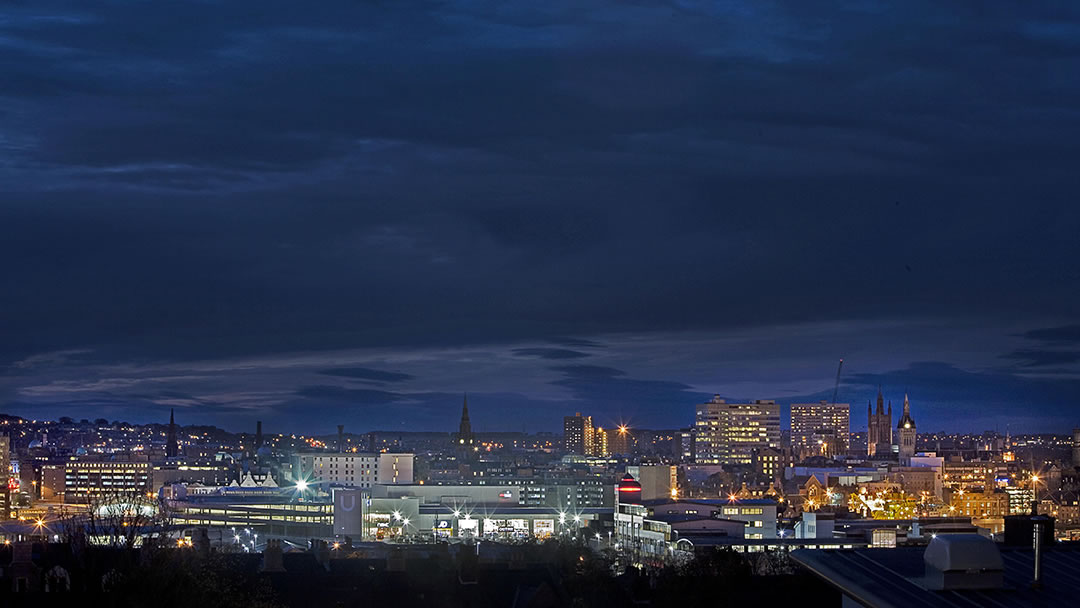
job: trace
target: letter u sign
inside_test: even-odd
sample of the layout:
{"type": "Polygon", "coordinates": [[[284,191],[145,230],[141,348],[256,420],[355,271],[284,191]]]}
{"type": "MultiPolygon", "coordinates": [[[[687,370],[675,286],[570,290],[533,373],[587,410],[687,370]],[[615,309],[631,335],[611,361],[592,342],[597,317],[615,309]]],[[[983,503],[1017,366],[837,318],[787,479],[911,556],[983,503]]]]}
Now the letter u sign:
{"type": "Polygon", "coordinates": [[[343,511],[347,512],[351,512],[355,508],[356,504],[356,499],[355,495],[342,495],[341,498],[341,507],[343,511]],[[347,501],[350,504],[346,505],[347,501]]]}

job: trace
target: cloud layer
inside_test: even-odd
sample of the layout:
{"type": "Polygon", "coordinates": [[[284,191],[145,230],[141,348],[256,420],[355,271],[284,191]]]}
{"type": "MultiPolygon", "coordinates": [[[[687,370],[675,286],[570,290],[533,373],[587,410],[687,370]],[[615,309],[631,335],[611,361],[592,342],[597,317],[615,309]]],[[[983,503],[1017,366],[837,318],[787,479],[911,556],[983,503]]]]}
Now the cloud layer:
{"type": "Polygon", "coordinates": [[[156,416],[156,408],[180,404],[208,420],[234,421],[262,408],[267,418],[293,422],[290,407],[353,407],[356,425],[444,424],[463,390],[497,396],[528,420],[555,420],[566,408],[590,408],[672,427],[686,422],[670,408],[715,392],[749,397],[816,394],[831,389],[828,368],[840,357],[902,386],[926,383],[926,403],[944,402],[941,374],[972,388],[966,400],[950,393],[949,404],[983,402],[975,384],[1021,400],[1020,377],[1050,425],[1065,423],[1076,364],[1080,262],[1077,160],[1080,156],[1080,8],[994,4],[965,9],[934,2],[545,2],[320,2],[312,6],[273,0],[229,3],[35,2],[0,9],[0,337],[0,408],[23,412],[107,408],[156,416]],[[482,352],[472,369],[433,354],[482,352]],[[159,391],[149,379],[171,366],[185,370],[159,391]],[[270,360],[305,362],[267,378],[261,365],[270,360]],[[212,369],[220,361],[258,361],[254,368],[212,369]],[[822,380],[812,387],[800,382],[811,367],[822,380]],[[746,348],[772,339],[772,355],[746,348]],[[811,349],[808,334],[829,344],[811,349]],[[711,338],[731,350],[702,346],[711,338]]]}

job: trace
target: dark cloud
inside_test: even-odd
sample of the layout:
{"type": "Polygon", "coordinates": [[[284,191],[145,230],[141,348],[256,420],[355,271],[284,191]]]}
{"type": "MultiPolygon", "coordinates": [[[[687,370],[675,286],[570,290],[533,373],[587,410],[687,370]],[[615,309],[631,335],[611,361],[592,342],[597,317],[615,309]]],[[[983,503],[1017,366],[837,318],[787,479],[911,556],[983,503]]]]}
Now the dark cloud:
{"type": "Polygon", "coordinates": [[[566,376],[552,382],[568,389],[578,403],[578,408],[593,416],[594,422],[600,426],[628,423],[638,427],[667,428],[689,425],[693,415],[693,409],[696,404],[704,401],[709,395],[694,391],[690,386],[677,382],[628,378],[625,372],[607,367],[584,365],[552,367],[566,376]]]}
{"type": "Polygon", "coordinates": [[[1080,325],[1069,325],[1065,326],[1035,329],[1027,331],[1023,334],[1026,338],[1052,344],[1063,344],[1080,343],[1080,325]]]}
{"type": "MultiPolygon", "coordinates": [[[[89,360],[67,359],[66,366],[213,359],[336,350],[551,343],[549,352],[518,353],[545,361],[591,353],[610,335],[646,336],[664,332],[761,332],[790,324],[942,319],[1004,335],[1035,326],[1025,337],[1055,345],[1080,342],[1075,302],[1080,286],[1078,182],[1080,82],[1080,7],[1027,4],[962,9],[928,1],[748,3],[738,11],[710,3],[627,2],[323,2],[241,1],[224,3],[23,3],[0,9],[0,259],[11,261],[0,275],[0,360],[6,379],[36,374],[14,364],[55,352],[93,351],[89,360]]],[[[683,389],[665,394],[620,397],[637,409],[662,408],[683,389]]],[[[375,376],[323,374],[368,382],[411,383],[376,372],[375,376]]],[[[0,398],[18,403],[21,381],[0,384],[0,398]]],[[[1041,369],[1061,354],[1012,360],[1041,369]]],[[[562,370],[563,381],[584,382],[590,372],[562,370]]],[[[518,396],[508,400],[554,409],[562,406],[518,396]]],[[[293,387],[320,385],[318,379],[293,377],[293,387]]],[[[1024,348],[1003,338],[998,354],[1024,348]]]]}
{"type": "Polygon", "coordinates": [[[549,369],[556,371],[561,372],[572,378],[613,378],[626,375],[624,371],[608,367],[591,365],[566,365],[564,366],[554,366],[549,369]]]}
{"type": "Polygon", "coordinates": [[[360,367],[351,367],[347,368],[337,368],[327,369],[319,371],[320,374],[381,383],[389,382],[393,383],[406,381],[416,378],[411,374],[396,372],[392,372],[360,367]]]}
{"type": "Polygon", "coordinates": [[[581,338],[567,337],[555,337],[553,338],[547,338],[547,341],[553,344],[569,347],[588,348],[604,348],[605,345],[596,341],[581,338]]]}
{"type": "Polygon", "coordinates": [[[945,362],[926,361],[913,363],[906,368],[882,373],[855,374],[847,378],[847,384],[861,386],[867,395],[878,386],[883,386],[894,406],[901,403],[905,392],[910,394],[914,414],[918,420],[920,408],[933,413],[938,424],[952,430],[958,426],[971,430],[973,424],[995,429],[1011,421],[1019,430],[1034,430],[1055,424],[1064,429],[1075,422],[1074,396],[1080,393],[1080,380],[1074,376],[1060,377],[1028,376],[1002,371],[967,371],[945,362]]]}
{"type": "Polygon", "coordinates": [[[363,389],[351,388],[329,385],[314,385],[302,387],[295,393],[299,396],[315,400],[333,401],[360,406],[382,405],[402,400],[405,396],[395,392],[371,389],[363,389]]]}
{"type": "Polygon", "coordinates": [[[1028,349],[1017,350],[1003,356],[1003,357],[1019,361],[1023,366],[1030,367],[1036,367],[1065,365],[1080,362],[1080,351],[1063,351],[1028,349]]]}
{"type": "Polygon", "coordinates": [[[550,348],[519,348],[512,351],[516,356],[531,357],[554,360],[585,358],[591,355],[588,353],[566,349],[550,348]]]}

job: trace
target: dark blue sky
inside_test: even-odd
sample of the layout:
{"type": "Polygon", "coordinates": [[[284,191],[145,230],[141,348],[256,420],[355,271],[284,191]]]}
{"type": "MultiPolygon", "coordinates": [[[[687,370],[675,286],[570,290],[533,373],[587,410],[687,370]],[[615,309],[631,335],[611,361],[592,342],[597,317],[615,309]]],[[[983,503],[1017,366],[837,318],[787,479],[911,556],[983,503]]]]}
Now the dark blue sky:
{"type": "Polygon", "coordinates": [[[907,389],[922,429],[1064,431],[1080,423],[1080,171],[1080,10],[1070,3],[814,2],[469,2],[38,2],[5,3],[0,15],[0,410],[25,416],[163,420],[172,406],[181,422],[250,427],[260,417],[270,430],[452,429],[467,390],[476,429],[557,429],[566,413],[593,412],[601,422],[670,427],[689,425],[695,403],[711,394],[788,402],[831,395],[837,358],[846,358],[841,398],[856,405],[855,427],[879,383],[896,403],[907,389]]]}

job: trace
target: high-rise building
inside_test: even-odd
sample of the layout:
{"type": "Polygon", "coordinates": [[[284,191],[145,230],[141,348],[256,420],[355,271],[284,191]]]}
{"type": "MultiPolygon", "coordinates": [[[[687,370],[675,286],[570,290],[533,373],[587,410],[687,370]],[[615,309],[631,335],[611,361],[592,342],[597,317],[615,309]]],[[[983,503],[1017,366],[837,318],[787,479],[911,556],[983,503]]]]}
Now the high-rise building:
{"type": "Polygon", "coordinates": [[[626,425],[621,425],[613,430],[608,432],[607,440],[609,453],[615,455],[629,455],[633,453],[634,437],[626,425]]]}
{"type": "Polygon", "coordinates": [[[910,413],[910,405],[908,395],[905,393],[902,414],[897,426],[899,455],[902,463],[914,456],[916,447],[916,424],[910,413]]]}
{"type": "Polygon", "coordinates": [[[679,461],[685,463],[690,463],[695,462],[695,456],[696,452],[695,445],[695,430],[692,426],[691,428],[680,429],[678,436],[679,443],[678,448],[678,453],[679,461]]]}
{"type": "Polygon", "coordinates": [[[594,429],[591,416],[582,416],[580,412],[572,416],[564,416],[564,441],[566,452],[590,456],[595,454],[595,446],[594,429]]]}
{"type": "Polygon", "coordinates": [[[177,430],[174,417],[174,410],[170,408],[170,419],[167,433],[166,448],[166,457],[176,457],[178,454],[177,430]]]}
{"type": "Polygon", "coordinates": [[[833,403],[823,400],[817,403],[791,404],[791,439],[796,454],[803,456],[822,453],[823,451],[818,443],[823,437],[834,436],[839,444],[841,453],[848,451],[850,437],[850,405],[846,403],[833,403]]]}
{"type": "Polygon", "coordinates": [[[754,450],[769,448],[780,450],[780,407],[772,400],[759,400],[749,403],[728,403],[717,395],[709,403],[697,405],[695,422],[696,440],[696,462],[703,464],[733,464],[752,465],[754,450]]]}
{"type": "Polygon", "coordinates": [[[612,453],[610,449],[610,444],[609,439],[613,432],[606,430],[601,427],[597,427],[594,431],[594,442],[593,447],[594,455],[602,457],[610,456],[612,453]]]}
{"type": "Polygon", "coordinates": [[[871,405],[868,400],[868,421],[867,452],[869,456],[886,457],[892,457],[892,419],[891,400],[889,403],[887,412],[884,408],[884,401],[882,393],[879,387],[876,412],[871,409],[871,405]]]}

